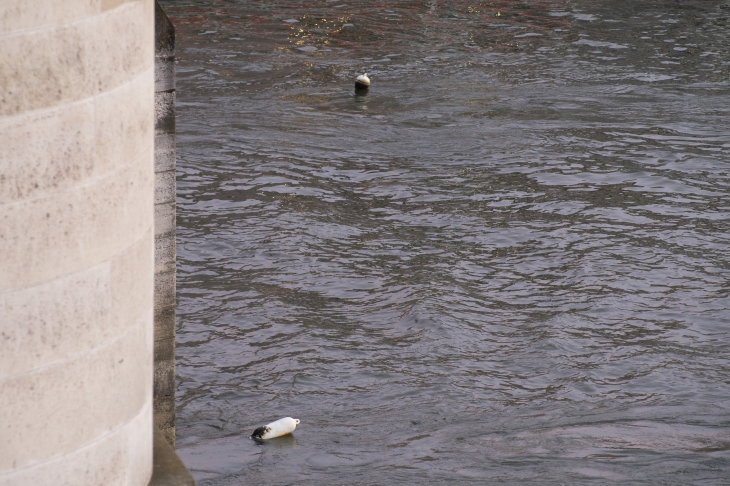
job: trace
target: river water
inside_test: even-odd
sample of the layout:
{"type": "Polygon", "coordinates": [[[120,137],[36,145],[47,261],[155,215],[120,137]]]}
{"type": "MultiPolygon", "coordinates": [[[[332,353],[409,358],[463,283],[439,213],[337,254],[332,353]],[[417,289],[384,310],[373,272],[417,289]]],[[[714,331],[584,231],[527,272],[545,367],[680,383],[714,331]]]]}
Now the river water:
{"type": "Polygon", "coordinates": [[[503,484],[730,484],[730,2],[705,0],[399,1],[332,0],[216,1],[163,1],[177,31],[178,227],[177,432],[179,453],[201,485],[503,484]],[[294,435],[261,443],[249,439],[253,428],[286,415],[302,420],[294,435]],[[366,71],[373,82],[368,95],[354,94],[354,78],[366,71]]]}

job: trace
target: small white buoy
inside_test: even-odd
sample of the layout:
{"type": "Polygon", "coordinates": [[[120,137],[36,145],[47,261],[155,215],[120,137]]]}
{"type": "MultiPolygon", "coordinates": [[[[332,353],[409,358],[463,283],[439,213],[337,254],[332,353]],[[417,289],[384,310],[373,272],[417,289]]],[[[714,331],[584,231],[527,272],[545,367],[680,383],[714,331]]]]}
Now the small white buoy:
{"type": "Polygon", "coordinates": [[[262,440],[274,438],[292,433],[300,422],[300,420],[289,417],[285,417],[268,424],[269,425],[262,426],[255,429],[252,435],[252,439],[262,439],[262,440]]]}
{"type": "Polygon", "coordinates": [[[370,80],[367,75],[367,73],[364,73],[364,74],[357,77],[355,85],[355,89],[358,90],[366,90],[369,88],[370,84],[370,80]]]}

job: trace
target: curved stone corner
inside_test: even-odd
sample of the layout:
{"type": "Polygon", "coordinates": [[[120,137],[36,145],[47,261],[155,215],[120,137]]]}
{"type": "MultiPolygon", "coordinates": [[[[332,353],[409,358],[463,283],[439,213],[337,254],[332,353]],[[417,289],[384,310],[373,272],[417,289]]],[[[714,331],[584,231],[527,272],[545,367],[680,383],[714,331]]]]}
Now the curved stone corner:
{"type": "Polygon", "coordinates": [[[0,485],[94,485],[147,486],[152,473],[154,262],[154,45],[154,0],[49,0],[41,5],[23,0],[0,1],[0,256],[0,411],[0,485]]]}

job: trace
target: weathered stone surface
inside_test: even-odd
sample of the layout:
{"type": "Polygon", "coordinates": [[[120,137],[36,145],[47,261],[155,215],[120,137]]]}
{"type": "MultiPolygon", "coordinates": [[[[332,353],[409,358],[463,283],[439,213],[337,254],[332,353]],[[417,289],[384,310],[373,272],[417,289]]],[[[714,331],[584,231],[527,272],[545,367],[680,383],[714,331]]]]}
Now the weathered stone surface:
{"type": "Polygon", "coordinates": [[[155,64],[155,84],[157,92],[170,92],[175,90],[175,74],[174,57],[156,57],[155,64]]]}
{"type": "Polygon", "coordinates": [[[175,347],[175,314],[176,292],[175,269],[176,250],[175,243],[176,191],[175,168],[175,118],[174,47],[175,42],[174,29],[163,10],[156,3],[155,18],[156,34],[155,49],[155,241],[155,366],[154,391],[154,420],[162,435],[174,448],[175,440],[175,369],[174,365],[175,347]]]}
{"type": "Polygon", "coordinates": [[[150,105],[154,83],[151,68],[137,76],[129,83],[102,95],[95,97],[95,116],[99,118],[96,123],[96,136],[95,141],[97,163],[116,168],[139,156],[149,148],[149,131],[154,122],[154,105],[150,105]]]}
{"type": "Polygon", "coordinates": [[[175,32],[174,27],[164,11],[161,7],[158,2],[155,2],[155,56],[158,58],[168,58],[174,56],[175,46],[175,32]]]}
{"type": "Polygon", "coordinates": [[[155,172],[174,171],[176,167],[176,160],[175,137],[174,133],[171,133],[156,131],[155,138],[155,172]]]}
{"type": "Polygon", "coordinates": [[[65,486],[121,484],[145,486],[152,473],[152,436],[153,432],[151,403],[147,403],[143,409],[125,425],[114,430],[88,445],[65,454],[57,455],[50,459],[27,467],[0,474],[0,486],[17,486],[21,485],[44,486],[65,486]]]}
{"type": "Polygon", "coordinates": [[[61,0],[43,0],[43,8],[28,8],[28,2],[15,2],[7,1],[0,2],[0,32],[9,32],[15,30],[27,29],[62,23],[75,21],[99,13],[99,7],[98,0],[75,1],[61,0]]]}
{"type": "Polygon", "coordinates": [[[175,306],[170,306],[166,308],[157,309],[154,317],[155,323],[155,328],[154,337],[155,341],[162,340],[172,339],[174,344],[175,332],[175,306]]]}
{"type": "Polygon", "coordinates": [[[14,116],[0,117],[0,133],[2,134],[3,146],[0,152],[0,165],[2,172],[0,179],[0,204],[44,194],[44,192],[72,186],[100,172],[96,163],[95,144],[94,101],[90,99],[49,110],[32,111],[14,116]]]}
{"type": "MultiPolygon", "coordinates": [[[[155,238],[155,273],[157,274],[173,272],[174,274],[176,267],[176,246],[174,237],[170,237],[170,235],[163,235],[155,238]]],[[[175,289],[172,290],[174,293],[175,289]]]]}
{"type": "Polygon", "coordinates": [[[115,89],[80,101],[46,109],[35,110],[11,116],[0,116],[0,131],[3,135],[3,146],[0,152],[0,165],[2,172],[0,179],[0,204],[35,197],[41,197],[49,191],[71,188],[93,177],[102,177],[132,163],[150,148],[149,133],[154,120],[153,105],[150,100],[154,83],[149,69],[115,89]]]}
{"type": "Polygon", "coordinates": [[[155,309],[156,311],[175,306],[176,302],[176,276],[174,271],[171,272],[159,273],[155,275],[155,309]]]}
{"type": "Polygon", "coordinates": [[[0,458],[0,485],[66,485],[105,484],[146,486],[152,473],[154,230],[154,2],[150,0],[51,0],[40,2],[5,0],[0,1],[0,214],[0,409],[0,458]]]}
{"type": "MultiPolygon", "coordinates": [[[[47,280],[71,273],[106,261],[135,243],[146,234],[152,224],[153,189],[152,146],[145,154],[118,170],[61,191],[48,192],[41,197],[20,200],[12,204],[0,205],[0,246],[3,256],[0,260],[0,291],[37,285],[47,280]]],[[[174,230],[174,213],[165,213],[168,232],[174,230]]]]}
{"type": "Polygon", "coordinates": [[[29,372],[0,379],[0,409],[5,417],[13,417],[3,423],[3,439],[0,443],[0,470],[24,467],[53,458],[60,451],[74,451],[111,432],[139,413],[151,397],[152,378],[149,372],[152,362],[146,331],[152,324],[152,312],[124,334],[90,352],[29,372]]]}
{"type": "Polygon", "coordinates": [[[154,206],[155,212],[155,235],[166,235],[175,232],[175,222],[176,214],[174,205],[170,204],[160,204],[154,206]]]}
{"type": "Polygon", "coordinates": [[[175,102],[176,96],[175,91],[158,91],[155,95],[155,128],[158,133],[163,132],[170,133],[174,133],[175,129],[175,102]]]}
{"type": "Polygon", "coordinates": [[[151,229],[143,239],[111,259],[83,270],[47,282],[37,286],[0,294],[0,349],[0,369],[10,375],[25,372],[63,360],[69,359],[109,342],[144,316],[151,307],[153,282],[150,276],[152,272],[150,260],[152,249],[149,241],[151,236],[151,229]]]}
{"type": "Polygon", "coordinates": [[[175,199],[176,195],[175,193],[176,185],[175,181],[176,173],[172,169],[167,171],[159,172],[155,172],[155,204],[171,204],[174,209],[175,206],[175,199]]]}
{"type": "MultiPolygon", "coordinates": [[[[154,349],[155,361],[162,363],[164,362],[165,366],[158,368],[166,373],[170,371],[174,372],[174,366],[166,366],[170,363],[174,365],[175,351],[174,341],[173,337],[168,339],[155,339],[154,344],[154,349]]],[[[155,390],[164,390],[163,394],[168,395],[174,392],[174,387],[159,386],[155,385],[155,390]]]]}
{"type": "Polygon", "coordinates": [[[155,431],[154,442],[154,468],[152,477],[148,486],[196,486],[195,481],[163,435],[160,431],[155,431]]]}
{"type": "Polygon", "coordinates": [[[31,110],[52,107],[64,103],[75,102],[107,91],[123,84],[153,66],[152,33],[146,31],[145,2],[135,1],[126,3],[110,12],[86,17],[73,22],[53,24],[39,29],[15,30],[3,37],[3,54],[0,58],[0,115],[11,115],[31,110]]]}
{"type": "Polygon", "coordinates": [[[131,1],[135,1],[133,0],[99,0],[100,7],[102,11],[110,10],[111,9],[116,8],[126,2],[131,1]]]}
{"type": "Polygon", "coordinates": [[[175,437],[174,433],[175,427],[174,422],[175,416],[174,412],[175,406],[174,396],[164,396],[155,401],[154,410],[154,424],[163,434],[171,445],[175,447],[175,437]]]}

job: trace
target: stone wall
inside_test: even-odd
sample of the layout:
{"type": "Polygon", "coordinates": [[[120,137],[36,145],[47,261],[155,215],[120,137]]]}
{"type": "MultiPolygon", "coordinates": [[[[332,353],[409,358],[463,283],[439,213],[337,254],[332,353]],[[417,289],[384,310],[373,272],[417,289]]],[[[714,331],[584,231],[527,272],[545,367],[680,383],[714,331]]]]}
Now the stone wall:
{"type": "Polygon", "coordinates": [[[1,0],[0,9],[0,485],[147,485],[152,469],[152,429],[154,246],[154,4],[153,0],[1,0]]]}
{"type": "Polygon", "coordinates": [[[154,355],[155,376],[154,381],[154,423],[174,448],[175,442],[175,365],[176,245],[175,217],[176,213],[176,182],[175,119],[175,64],[174,57],[175,35],[174,28],[162,8],[156,3],[155,12],[155,240],[155,285],[154,338],[155,342],[154,355]]]}

